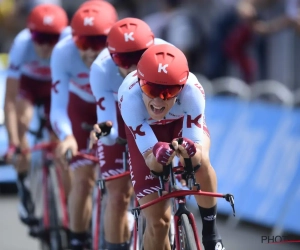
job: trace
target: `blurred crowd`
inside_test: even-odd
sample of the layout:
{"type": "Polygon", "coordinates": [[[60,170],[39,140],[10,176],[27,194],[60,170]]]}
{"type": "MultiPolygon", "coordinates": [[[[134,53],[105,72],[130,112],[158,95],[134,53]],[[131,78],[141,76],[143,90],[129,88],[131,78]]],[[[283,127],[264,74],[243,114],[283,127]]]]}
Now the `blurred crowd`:
{"type": "MultiPolygon", "coordinates": [[[[210,80],[225,76],[235,76],[250,85],[259,80],[272,79],[284,84],[290,90],[300,89],[300,73],[298,69],[300,65],[300,29],[299,0],[142,0],[110,0],[116,7],[121,18],[130,16],[140,18],[146,21],[152,29],[156,37],[162,38],[170,42],[182,50],[188,58],[191,71],[197,72],[210,80]]],[[[25,27],[27,14],[33,6],[42,2],[61,4],[70,17],[84,0],[0,0],[0,52],[7,53],[15,35],[25,27]]]]}

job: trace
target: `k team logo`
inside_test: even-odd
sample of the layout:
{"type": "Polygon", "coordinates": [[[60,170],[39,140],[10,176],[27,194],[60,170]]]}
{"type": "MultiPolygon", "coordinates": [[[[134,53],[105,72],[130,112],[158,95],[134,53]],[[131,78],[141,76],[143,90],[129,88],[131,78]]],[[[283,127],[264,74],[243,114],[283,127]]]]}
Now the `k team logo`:
{"type": "Polygon", "coordinates": [[[53,23],[54,17],[52,16],[45,16],[43,20],[43,24],[46,25],[51,26],[53,23]]]}
{"type": "Polygon", "coordinates": [[[161,73],[162,71],[166,74],[168,74],[168,73],[167,69],[169,65],[168,64],[164,64],[164,65],[161,63],[159,63],[158,68],[158,73],[161,73]]]}
{"type": "Polygon", "coordinates": [[[135,139],[136,139],[136,135],[143,136],[145,136],[145,132],[143,131],[141,131],[142,124],[140,124],[140,125],[135,128],[137,129],[133,129],[131,126],[128,126],[128,127],[132,134],[135,139]]]}
{"type": "Polygon", "coordinates": [[[94,17],[85,17],[84,20],[84,26],[94,26],[94,17]]]}
{"type": "Polygon", "coordinates": [[[129,32],[131,33],[124,33],[124,36],[125,42],[134,41],[135,41],[134,36],[133,38],[134,32],[129,32]]]}

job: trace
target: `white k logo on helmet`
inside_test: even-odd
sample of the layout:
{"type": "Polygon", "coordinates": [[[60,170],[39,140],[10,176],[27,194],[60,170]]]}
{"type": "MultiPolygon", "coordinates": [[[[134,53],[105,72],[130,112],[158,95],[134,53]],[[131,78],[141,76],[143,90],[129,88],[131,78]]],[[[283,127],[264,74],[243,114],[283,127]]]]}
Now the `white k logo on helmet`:
{"type": "Polygon", "coordinates": [[[129,40],[134,41],[135,40],[133,36],[134,32],[129,32],[131,33],[124,33],[124,36],[125,42],[128,42],[129,40]]]}
{"type": "Polygon", "coordinates": [[[94,24],[94,17],[85,17],[84,20],[84,26],[93,26],[94,24]]]}
{"type": "Polygon", "coordinates": [[[158,73],[161,73],[163,71],[166,75],[168,72],[166,68],[168,67],[168,64],[161,65],[163,64],[161,63],[159,63],[158,68],[158,73]]]}
{"type": "Polygon", "coordinates": [[[45,16],[43,20],[43,24],[46,25],[47,25],[51,26],[53,22],[53,18],[54,20],[53,16],[45,16]]]}

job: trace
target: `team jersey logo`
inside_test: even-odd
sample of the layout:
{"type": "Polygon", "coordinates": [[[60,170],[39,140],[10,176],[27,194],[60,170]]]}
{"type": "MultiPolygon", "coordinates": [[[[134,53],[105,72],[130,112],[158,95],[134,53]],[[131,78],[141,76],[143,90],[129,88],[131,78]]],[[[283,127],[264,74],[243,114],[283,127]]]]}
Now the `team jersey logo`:
{"type": "Polygon", "coordinates": [[[161,73],[162,71],[166,74],[168,74],[167,68],[169,65],[168,64],[164,64],[164,65],[161,63],[159,63],[158,68],[158,73],[161,73]]]}
{"type": "Polygon", "coordinates": [[[136,135],[143,136],[145,135],[145,132],[143,131],[141,131],[142,124],[138,126],[137,126],[135,130],[130,126],[127,127],[130,129],[130,130],[135,139],[136,139],[136,135]]]}
{"type": "Polygon", "coordinates": [[[96,102],[98,103],[96,103],[98,107],[102,110],[105,110],[105,108],[102,104],[105,99],[106,98],[102,97],[96,102]]]}
{"type": "Polygon", "coordinates": [[[58,93],[57,85],[61,82],[58,80],[54,82],[53,82],[51,86],[51,89],[55,92],[53,93],[58,93]]]}
{"type": "Polygon", "coordinates": [[[201,124],[199,122],[200,118],[201,120],[202,114],[199,115],[193,119],[192,119],[191,115],[188,115],[187,118],[187,128],[191,128],[192,127],[192,123],[193,124],[198,127],[201,128],[201,124]]]}

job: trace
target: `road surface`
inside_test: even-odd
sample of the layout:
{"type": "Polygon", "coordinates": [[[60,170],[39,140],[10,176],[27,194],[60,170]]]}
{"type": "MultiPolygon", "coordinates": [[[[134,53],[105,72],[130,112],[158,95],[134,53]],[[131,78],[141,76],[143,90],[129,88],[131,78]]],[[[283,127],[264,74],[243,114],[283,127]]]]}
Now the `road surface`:
{"type": "MultiPolygon", "coordinates": [[[[27,228],[20,223],[17,216],[17,199],[15,195],[7,196],[0,195],[0,250],[39,250],[39,246],[38,241],[27,236],[27,228]]],[[[240,223],[236,226],[232,225],[236,223],[228,223],[228,218],[218,218],[218,222],[219,230],[222,235],[226,250],[300,250],[300,243],[286,244],[261,244],[261,238],[264,235],[268,235],[269,231],[240,223]]],[[[193,211],[196,217],[199,230],[201,233],[201,223],[196,209],[190,209],[193,211]]]]}

